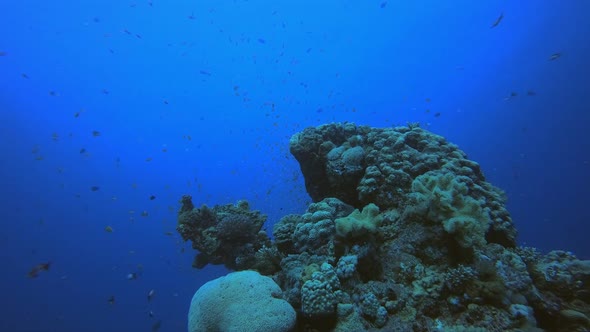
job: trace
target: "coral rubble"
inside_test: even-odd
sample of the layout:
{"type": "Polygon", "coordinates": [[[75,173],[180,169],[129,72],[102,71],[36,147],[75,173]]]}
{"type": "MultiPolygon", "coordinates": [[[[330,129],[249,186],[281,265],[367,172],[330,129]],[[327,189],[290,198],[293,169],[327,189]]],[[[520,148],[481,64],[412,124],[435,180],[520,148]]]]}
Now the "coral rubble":
{"type": "Polygon", "coordinates": [[[486,181],[480,167],[458,148],[441,137],[415,126],[378,129],[347,123],[336,123],[307,129],[291,137],[290,150],[300,164],[307,190],[313,201],[303,215],[287,215],[274,225],[272,241],[260,230],[266,218],[258,212],[249,210],[246,204],[194,208],[188,196],[183,197],[177,229],[185,240],[191,240],[194,248],[200,250],[194,265],[199,268],[208,263],[223,264],[234,270],[253,269],[273,278],[283,291],[283,297],[297,310],[297,331],[357,331],[362,330],[405,331],[588,331],[590,327],[590,261],[581,261],[569,252],[554,251],[544,255],[529,247],[519,247],[516,243],[516,230],[505,205],[505,194],[486,181]]]}

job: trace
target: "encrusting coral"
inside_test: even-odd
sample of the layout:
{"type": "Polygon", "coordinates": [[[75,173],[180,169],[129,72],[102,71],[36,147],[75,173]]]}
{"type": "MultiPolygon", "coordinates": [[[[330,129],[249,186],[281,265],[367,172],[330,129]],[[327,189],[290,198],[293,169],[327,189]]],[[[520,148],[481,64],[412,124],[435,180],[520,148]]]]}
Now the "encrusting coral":
{"type": "Polygon", "coordinates": [[[254,269],[273,278],[283,291],[282,295],[297,312],[296,331],[351,331],[367,330],[398,331],[588,331],[590,327],[590,261],[581,261],[570,252],[554,251],[544,255],[529,247],[519,247],[516,242],[516,230],[505,205],[506,195],[486,181],[481,168],[456,146],[441,137],[415,126],[388,128],[373,128],[347,123],[335,123],[306,129],[290,138],[290,150],[300,164],[307,190],[313,201],[303,215],[287,215],[273,226],[273,241],[261,230],[265,217],[244,204],[195,208],[186,195],[179,213],[178,231],[200,251],[194,265],[201,269],[206,263],[223,264],[234,270],[254,269]]]}

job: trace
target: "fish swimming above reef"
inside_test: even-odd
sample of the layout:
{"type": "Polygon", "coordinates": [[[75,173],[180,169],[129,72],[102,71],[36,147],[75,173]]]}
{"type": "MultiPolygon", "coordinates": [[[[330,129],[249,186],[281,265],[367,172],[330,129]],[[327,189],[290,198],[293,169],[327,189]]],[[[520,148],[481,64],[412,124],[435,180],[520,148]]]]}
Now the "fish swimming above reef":
{"type": "Polygon", "coordinates": [[[552,61],[559,59],[561,57],[561,53],[558,52],[553,54],[549,57],[549,59],[547,60],[552,61]]]}
{"type": "Polygon", "coordinates": [[[494,22],[491,26],[490,28],[494,28],[498,26],[503,19],[504,16],[503,11],[498,18],[494,22]]]}
{"type": "Polygon", "coordinates": [[[48,271],[50,267],[51,263],[52,262],[48,262],[46,263],[42,263],[38,264],[31,269],[28,274],[28,277],[33,278],[34,278],[38,277],[39,273],[43,271],[48,271]]]}

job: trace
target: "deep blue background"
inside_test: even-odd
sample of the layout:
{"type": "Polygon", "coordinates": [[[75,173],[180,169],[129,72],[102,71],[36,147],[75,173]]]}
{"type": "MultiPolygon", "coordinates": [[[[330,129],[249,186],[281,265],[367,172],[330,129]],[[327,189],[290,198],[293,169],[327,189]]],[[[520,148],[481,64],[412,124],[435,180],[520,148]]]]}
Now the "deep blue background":
{"type": "Polygon", "coordinates": [[[196,204],[224,204],[247,198],[253,207],[269,214],[269,225],[286,213],[302,213],[309,201],[296,161],[288,154],[288,137],[305,127],[333,121],[348,121],[380,127],[417,122],[457,144],[481,165],[489,181],[508,192],[510,211],[520,231],[520,242],[547,250],[557,248],[569,250],[589,259],[590,140],[588,136],[590,84],[590,36],[590,1],[288,1],[143,1],[18,1],[0,1],[0,183],[1,331],[150,331],[153,323],[162,320],[161,331],[184,331],[190,297],[201,284],[226,272],[223,268],[210,266],[200,271],[190,268],[194,251],[174,233],[179,197],[191,193],[196,204]],[[33,265],[51,260],[52,268],[35,279],[25,277],[33,265]],[[496,28],[489,28],[502,11],[505,17],[496,28]],[[150,304],[145,297],[152,288],[157,294],[150,304]],[[137,280],[125,279],[131,271],[140,274],[137,280]],[[563,56],[552,62],[548,58],[558,51],[563,56]],[[113,306],[106,301],[112,294],[117,300],[113,306]],[[104,232],[108,224],[115,232],[104,232]]]}

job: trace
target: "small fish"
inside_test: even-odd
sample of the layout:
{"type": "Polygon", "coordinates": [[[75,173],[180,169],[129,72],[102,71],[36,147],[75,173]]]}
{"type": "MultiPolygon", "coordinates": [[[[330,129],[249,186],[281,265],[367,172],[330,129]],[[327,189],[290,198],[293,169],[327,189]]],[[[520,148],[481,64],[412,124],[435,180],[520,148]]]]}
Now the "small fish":
{"type": "Polygon", "coordinates": [[[154,313],[151,309],[148,313],[149,317],[152,318],[154,317],[154,313]]]}
{"type": "Polygon", "coordinates": [[[87,150],[85,148],[81,148],[83,149],[80,149],[79,153],[82,154],[86,153],[87,150]]]}
{"type": "Polygon", "coordinates": [[[95,192],[100,190],[100,187],[98,186],[91,186],[90,189],[91,191],[95,192]]]}
{"type": "Polygon", "coordinates": [[[168,231],[164,233],[166,236],[172,236],[175,234],[172,232],[168,231]]]}
{"type": "Polygon", "coordinates": [[[129,273],[126,278],[128,279],[126,280],[136,280],[138,276],[137,277],[137,273],[129,273]]]}
{"type": "Polygon", "coordinates": [[[258,38],[258,42],[262,44],[265,44],[266,42],[264,39],[260,38],[258,38]]]}
{"type": "Polygon", "coordinates": [[[29,79],[29,76],[27,74],[23,73],[22,72],[21,77],[25,79],[29,79]]]}
{"type": "Polygon", "coordinates": [[[430,101],[431,103],[431,99],[429,98],[425,98],[425,102],[429,103],[430,101]]]}
{"type": "Polygon", "coordinates": [[[194,13],[190,13],[192,14],[187,17],[188,19],[192,20],[196,19],[196,16],[195,18],[194,13]]]}
{"type": "Polygon", "coordinates": [[[155,200],[156,198],[156,196],[152,195],[148,198],[151,200],[155,200]]]}
{"type": "Polygon", "coordinates": [[[440,112],[436,112],[434,115],[434,117],[440,117],[441,113],[440,112]]]}
{"type": "Polygon", "coordinates": [[[140,217],[148,217],[148,215],[149,215],[147,211],[142,211],[140,215],[142,216],[140,217]]]}
{"type": "Polygon", "coordinates": [[[527,96],[535,96],[536,94],[536,92],[532,90],[528,90],[527,92],[527,96]]]}
{"type": "Polygon", "coordinates": [[[387,3],[387,1],[383,1],[382,3],[381,1],[380,8],[382,9],[386,7],[387,3]]]}
{"type": "Polygon", "coordinates": [[[518,93],[513,91],[513,92],[510,93],[510,97],[514,97],[518,96],[518,93]]]}
{"type": "Polygon", "coordinates": [[[7,52],[1,51],[0,52],[0,56],[6,56],[7,54],[7,52]]]}
{"type": "Polygon", "coordinates": [[[101,92],[106,95],[108,95],[110,93],[109,90],[105,89],[102,89],[101,92]]]}
{"type": "Polygon", "coordinates": [[[200,70],[199,73],[206,76],[211,76],[211,73],[208,71],[204,70],[200,70]]]}
{"type": "Polygon", "coordinates": [[[152,161],[152,159],[153,158],[149,157],[148,158],[147,157],[145,161],[148,162],[152,161]]]}
{"type": "Polygon", "coordinates": [[[159,320],[153,324],[152,327],[152,332],[157,332],[161,328],[162,322],[163,321],[159,320]]]}
{"type": "Polygon", "coordinates": [[[74,115],[75,118],[78,118],[80,116],[80,112],[76,112],[74,115]]]}
{"type": "Polygon", "coordinates": [[[155,291],[156,290],[152,289],[148,292],[147,297],[148,302],[151,302],[152,298],[153,299],[155,295],[155,291]]]}
{"type": "Polygon", "coordinates": [[[559,59],[561,57],[561,53],[557,52],[559,53],[555,53],[550,56],[548,60],[551,61],[553,61],[559,59]]]}
{"type": "Polygon", "coordinates": [[[496,20],[493,24],[492,24],[490,28],[494,28],[498,26],[503,19],[504,15],[502,11],[500,15],[496,20]]]}
{"type": "Polygon", "coordinates": [[[136,38],[141,39],[142,39],[142,36],[139,34],[135,34],[136,38]]]}
{"type": "Polygon", "coordinates": [[[94,137],[98,137],[102,135],[101,134],[100,131],[94,130],[93,129],[92,134],[94,137]]]}
{"type": "Polygon", "coordinates": [[[112,295],[107,299],[109,300],[107,300],[110,305],[114,305],[115,303],[115,297],[116,296],[112,295]]]}
{"type": "Polygon", "coordinates": [[[35,266],[29,271],[28,276],[28,277],[33,278],[34,278],[38,277],[39,273],[43,271],[48,271],[50,267],[51,263],[52,262],[48,262],[46,263],[41,263],[35,266]]]}
{"type": "Polygon", "coordinates": [[[56,91],[52,90],[50,90],[49,93],[50,96],[58,96],[58,93],[56,91]]]}
{"type": "Polygon", "coordinates": [[[103,229],[108,233],[112,233],[114,231],[112,227],[108,225],[103,229]]]}

